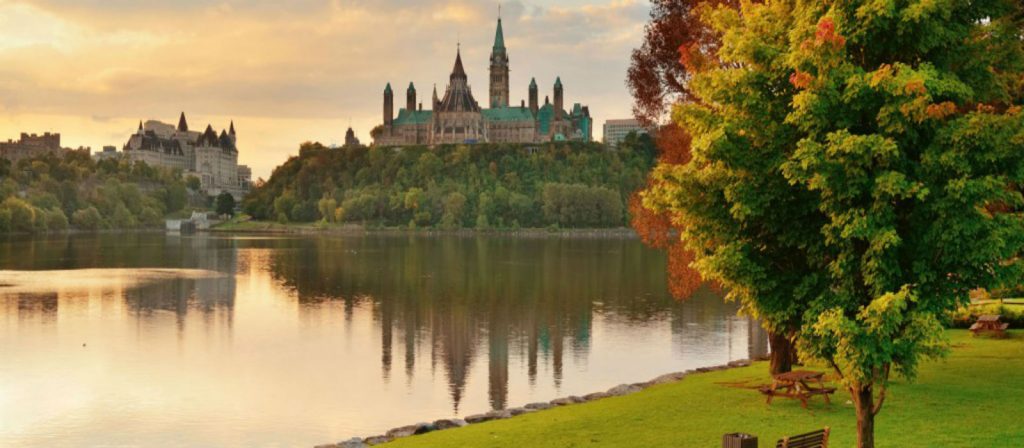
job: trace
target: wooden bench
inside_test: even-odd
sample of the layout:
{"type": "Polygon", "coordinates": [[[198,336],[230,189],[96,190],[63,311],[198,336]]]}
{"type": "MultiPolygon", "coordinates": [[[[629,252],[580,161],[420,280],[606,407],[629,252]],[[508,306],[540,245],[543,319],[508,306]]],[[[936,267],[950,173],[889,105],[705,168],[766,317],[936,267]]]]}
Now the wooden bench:
{"type": "Polygon", "coordinates": [[[981,315],[978,319],[969,329],[974,336],[977,336],[981,334],[989,333],[997,337],[1005,337],[1009,324],[1000,321],[1001,316],[997,315],[981,315]]]}
{"type": "Polygon", "coordinates": [[[804,434],[793,436],[783,438],[776,443],[776,448],[827,448],[830,428],[826,426],[824,429],[804,434]]]}

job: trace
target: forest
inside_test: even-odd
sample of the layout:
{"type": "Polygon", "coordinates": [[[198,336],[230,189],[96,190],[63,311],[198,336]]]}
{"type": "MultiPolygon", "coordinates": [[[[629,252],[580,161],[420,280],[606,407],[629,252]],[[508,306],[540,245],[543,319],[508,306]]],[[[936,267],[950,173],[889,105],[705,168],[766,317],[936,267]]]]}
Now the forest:
{"type": "Polygon", "coordinates": [[[621,227],[627,224],[627,201],[631,193],[642,187],[656,156],[654,142],[646,135],[632,135],[614,151],[601,144],[572,142],[531,145],[496,144],[423,146],[396,148],[343,147],[330,148],[314,143],[302,144],[299,153],[274,170],[270,179],[257,187],[243,202],[243,210],[255,219],[291,222],[357,223],[372,227],[511,229],[522,228],[600,228],[621,227]]]}
{"type": "Polygon", "coordinates": [[[63,156],[49,155],[20,160],[15,165],[5,159],[0,160],[0,233],[30,233],[64,231],[71,229],[88,230],[154,228],[163,226],[165,216],[182,210],[199,195],[188,188],[178,172],[149,166],[141,161],[133,163],[122,159],[93,160],[88,151],[67,151],[63,156]]]}

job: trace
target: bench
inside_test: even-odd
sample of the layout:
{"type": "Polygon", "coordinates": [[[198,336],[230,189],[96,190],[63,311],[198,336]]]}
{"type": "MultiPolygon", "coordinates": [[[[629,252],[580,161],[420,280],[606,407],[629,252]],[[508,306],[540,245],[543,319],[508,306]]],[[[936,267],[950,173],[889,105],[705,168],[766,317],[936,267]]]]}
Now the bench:
{"type": "Polygon", "coordinates": [[[823,381],[824,372],[794,371],[773,376],[773,383],[769,386],[760,387],[759,391],[767,397],[767,404],[771,404],[773,398],[778,397],[794,399],[801,401],[802,407],[807,408],[808,400],[815,395],[821,395],[828,404],[830,404],[829,395],[835,393],[837,389],[830,387],[825,387],[823,381]]]}
{"type": "Polygon", "coordinates": [[[827,448],[830,429],[828,426],[823,429],[804,434],[793,436],[783,438],[776,443],[776,448],[827,448]]]}
{"type": "Polygon", "coordinates": [[[970,328],[969,331],[975,336],[986,333],[990,333],[997,337],[1006,337],[1006,331],[1009,327],[1008,323],[1000,322],[1001,316],[997,315],[981,315],[978,319],[970,328]]]}

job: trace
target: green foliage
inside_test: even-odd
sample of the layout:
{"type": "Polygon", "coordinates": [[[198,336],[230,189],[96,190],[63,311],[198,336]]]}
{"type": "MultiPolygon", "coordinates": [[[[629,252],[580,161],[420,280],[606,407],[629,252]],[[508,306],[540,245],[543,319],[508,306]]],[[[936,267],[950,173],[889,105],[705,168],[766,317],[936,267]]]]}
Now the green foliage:
{"type": "Polygon", "coordinates": [[[150,167],[142,162],[130,163],[126,160],[110,159],[95,162],[85,151],[72,151],[62,156],[46,155],[20,161],[17,167],[6,172],[0,182],[0,233],[17,232],[59,232],[73,227],[84,230],[111,228],[160,227],[165,214],[182,210],[189,202],[189,194],[178,172],[150,167]]]}
{"type": "Polygon", "coordinates": [[[235,212],[235,198],[227,191],[221,193],[217,196],[215,209],[218,215],[224,215],[233,216],[235,212]]]}
{"type": "Polygon", "coordinates": [[[653,141],[645,136],[631,139],[616,151],[609,151],[600,144],[563,143],[532,146],[516,145],[443,145],[430,148],[413,146],[400,149],[375,149],[356,147],[330,149],[317,144],[304,144],[298,155],[276,169],[270,180],[250,194],[243,203],[243,209],[256,219],[278,219],[283,216],[291,222],[307,222],[337,218],[341,221],[371,225],[455,228],[471,227],[488,228],[544,227],[555,223],[565,227],[612,227],[625,225],[624,200],[644,184],[645,177],[653,163],[653,141]],[[589,205],[580,207],[564,202],[550,205],[565,212],[548,216],[544,211],[543,194],[548,184],[563,185],[589,205]],[[335,200],[335,208],[328,210],[329,200],[335,200]]]}
{"type": "Polygon", "coordinates": [[[623,218],[622,203],[617,193],[607,188],[593,187],[577,184],[570,185],[555,183],[545,184],[542,191],[543,213],[548,223],[555,224],[561,227],[604,227],[613,226],[621,222],[623,218]]]}
{"type": "Polygon", "coordinates": [[[1001,316],[1001,322],[1008,323],[1011,329],[1024,329],[1024,305],[1020,304],[1013,304],[1015,305],[994,303],[994,304],[964,306],[959,308],[950,314],[948,323],[951,328],[968,329],[977,321],[979,316],[986,315],[997,315],[1001,316]]]}
{"type": "Polygon", "coordinates": [[[1024,242],[1023,198],[1019,187],[1024,181],[1024,124],[1019,105],[1024,62],[1018,20],[1022,5],[1008,0],[984,0],[977,2],[744,2],[739,10],[723,7],[706,9],[705,18],[722,36],[721,63],[693,75],[690,85],[696,100],[677,109],[675,119],[693,135],[693,159],[685,165],[659,167],[645,204],[672,213],[703,276],[721,282],[747,311],[763,319],[771,329],[797,332],[803,356],[827,362],[844,376],[865,423],[862,446],[872,446],[870,418],[881,408],[870,396],[888,385],[890,370],[912,378],[921,359],[942,354],[938,321],[967,301],[971,288],[991,289],[1021,283],[1024,242]]]}

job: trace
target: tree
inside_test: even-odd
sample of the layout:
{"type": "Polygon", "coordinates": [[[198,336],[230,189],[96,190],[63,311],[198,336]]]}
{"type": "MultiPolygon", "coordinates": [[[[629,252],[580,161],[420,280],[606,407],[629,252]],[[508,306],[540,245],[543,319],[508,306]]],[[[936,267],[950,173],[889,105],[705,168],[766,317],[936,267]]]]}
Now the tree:
{"type": "Polygon", "coordinates": [[[194,192],[198,192],[201,188],[201,181],[198,177],[194,176],[186,176],[186,187],[190,190],[194,192]]]}
{"type": "Polygon", "coordinates": [[[235,202],[233,195],[225,191],[219,194],[216,199],[216,212],[220,215],[234,216],[235,202]]]}
{"type": "Polygon", "coordinates": [[[858,418],[858,447],[874,447],[874,419],[881,409],[893,374],[913,379],[920,361],[946,353],[940,322],[950,311],[969,302],[969,290],[1018,284],[1024,277],[1020,256],[1024,248],[1024,198],[1019,187],[1024,180],[1024,122],[1018,104],[1024,64],[1019,23],[1021,4],[1010,0],[984,0],[976,2],[774,2],[764,5],[744,3],[740,11],[727,8],[708,10],[704,18],[723,36],[719,54],[725,64],[694,74],[689,86],[696,100],[677,108],[678,121],[693,135],[692,159],[683,165],[664,164],[656,169],[656,184],[645,196],[645,204],[670,213],[702,276],[721,282],[746,310],[777,329],[798,323],[796,335],[802,356],[830,364],[851,394],[858,418]]]}

